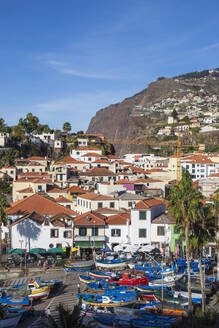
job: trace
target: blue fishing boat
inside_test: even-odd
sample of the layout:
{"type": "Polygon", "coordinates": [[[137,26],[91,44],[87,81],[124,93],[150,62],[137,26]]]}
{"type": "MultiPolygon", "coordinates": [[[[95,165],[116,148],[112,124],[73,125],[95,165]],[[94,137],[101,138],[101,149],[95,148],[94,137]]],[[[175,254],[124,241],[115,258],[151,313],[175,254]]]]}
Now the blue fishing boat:
{"type": "Polygon", "coordinates": [[[94,306],[114,307],[115,306],[126,306],[130,304],[132,304],[136,302],[136,298],[134,297],[118,297],[113,295],[107,296],[109,295],[98,295],[82,294],[78,294],[77,296],[82,302],[82,303],[94,306]]]}
{"type": "Polygon", "coordinates": [[[96,282],[92,283],[88,283],[87,286],[92,289],[97,290],[103,291],[104,290],[122,290],[120,291],[136,290],[131,286],[120,286],[115,283],[99,282],[96,282]]]}
{"type": "Polygon", "coordinates": [[[26,297],[19,297],[9,296],[3,293],[3,295],[1,295],[0,299],[0,303],[5,304],[7,304],[9,306],[28,306],[30,302],[28,296],[26,297]]]}
{"type": "Polygon", "coordinates": [[[96,271],[90,271],[88,274],[90,277],[98,279],[111,279],[113,277],[120,277],[121,275],[117,273],[117,274],[113,272],[96,271]]]}
{"type": "Polygon", "coordinates": [[[130,261],[130,259],[116,259],[108,260],[102,259],[104,260],[96,259],[95,261],[96,267],[109,268],[107,269],[116,268],[123,268],[127,266],[127,265],[130,261]]]}
{"type": "Polygon", "coordinates": [[[94,266],[95,265],[93,260],[89,261],[79,262],[67,265],[63,265],[63,269],[65,272],[82,271],[90,271],[94,266]]]}

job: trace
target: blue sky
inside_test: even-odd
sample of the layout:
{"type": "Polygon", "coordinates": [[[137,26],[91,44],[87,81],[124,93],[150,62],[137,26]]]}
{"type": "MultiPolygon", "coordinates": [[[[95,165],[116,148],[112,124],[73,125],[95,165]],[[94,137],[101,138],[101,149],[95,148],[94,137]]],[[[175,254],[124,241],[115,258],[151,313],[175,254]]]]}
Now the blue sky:
{"type": "Polygon", "coordinates": [[[122,100],[145,88],[151,82],[161,76],[174,76],[182,73],[209,68],[219,67],[219,32],[218,26],[219,0],[119,0],[0,0],[0,114],[8,124],[15,124],[20,117],[24,117],[28,112],[32,112],[39,117],[41,122],[49,125],[54,128],[61,128],[64,121],[69,121],[72,125],[73,131],[86,130],[90,120],[97,110],[108,105],[122,100]]]}

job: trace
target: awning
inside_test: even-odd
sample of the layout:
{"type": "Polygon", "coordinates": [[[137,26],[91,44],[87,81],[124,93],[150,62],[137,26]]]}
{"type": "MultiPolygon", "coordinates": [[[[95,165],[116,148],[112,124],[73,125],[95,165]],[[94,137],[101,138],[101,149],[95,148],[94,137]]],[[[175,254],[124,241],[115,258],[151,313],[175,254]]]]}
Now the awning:
{"type": "Polygon", "coordinates": [[[106,244],[102,241],[98,241],[94,242],[92,241],[93,242],[87,241],[76,241],[75,243],[75,247],[86,248],[92,248],[94,247],[99,248],[103,248],[105,245],[106,244]]]}

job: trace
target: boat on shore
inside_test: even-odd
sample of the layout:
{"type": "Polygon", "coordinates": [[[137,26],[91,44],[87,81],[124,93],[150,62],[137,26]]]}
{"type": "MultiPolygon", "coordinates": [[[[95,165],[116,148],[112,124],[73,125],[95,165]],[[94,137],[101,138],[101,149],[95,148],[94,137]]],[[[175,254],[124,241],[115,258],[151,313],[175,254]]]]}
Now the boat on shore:
{"type": "Polygon", "coordinates": [[[112,283],[116,283],[118,285],[134,286],[139,285],[148,285],[148,278],[146,277],[133,277],[129,274],[128,273],[124,273],[121,279],[117,280],[110,279],[109,282],[112,283]]]}
{"type": "Polygon", "coordinates": [[[89,271],[93,268],[95,264],[93,260],[89,261],[86,261],[80,262],[69,264],[63,265],[63,269],[65,272],[82,271],[89,271]]]}
{"type": "Polygon", "coordinates": [[[132,304],[136,302],[136,298],[134,297],[126,297],[128,298],[122,297],[117,297],[112,295],[108,296],[104,295],[99,295],[81,294],[77,294],[78,298],[80,299],[82,303],[94,306],[110,307],[121,306],[126,306],[130,304],[132,304]]]}
{"type": "Polygon", "coordinates": [[[128,264],[130,260],[131,259],[117,259],[107,260],[95,259],[95,263],[96,267],[98,267],[110,269],[125,268],[128,264]]]}

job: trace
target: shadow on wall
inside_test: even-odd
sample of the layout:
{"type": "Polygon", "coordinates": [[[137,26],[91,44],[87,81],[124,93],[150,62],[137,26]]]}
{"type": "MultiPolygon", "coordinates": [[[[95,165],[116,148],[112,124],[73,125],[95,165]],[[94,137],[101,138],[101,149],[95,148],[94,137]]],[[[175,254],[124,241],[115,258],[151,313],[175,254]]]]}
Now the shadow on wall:
{"type": "Polygon", "coordinates": [[[20,235],[21,236],[25,238],[25,239],[28,243],[28,250],[32,249],[31,248],[31,240],[37,240],[40,234],[41,230],[35,223],[30,220],[24,220],[17,225],[17,229],[20,235]]]}

